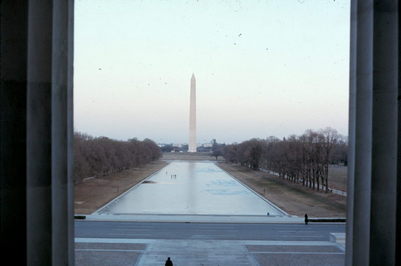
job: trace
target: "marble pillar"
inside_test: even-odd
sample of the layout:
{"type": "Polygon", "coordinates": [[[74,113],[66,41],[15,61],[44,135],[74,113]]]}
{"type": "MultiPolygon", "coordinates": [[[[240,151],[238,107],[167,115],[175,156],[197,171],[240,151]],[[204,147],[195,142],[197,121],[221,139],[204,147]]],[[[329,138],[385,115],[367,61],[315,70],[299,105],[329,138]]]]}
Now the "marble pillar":
{"type": "Polygon", "coordinates": [[[0,161],[1,213],[0,218],[3,261],[9,260],[16,265],[74,265],[73,190],[73,102],[73,20],[74,0],[23,1],[19,0],[2,0],[0,6],[1,32],[0,68],[1,72],[0,123],[0,161]]]}
{"type": "Polygon", "coordinates": [[[352,0],[351,5],[351,51],[350,79],[349,146],[348,198],[346,253],[346,265],[397,265],[401,263],[396,252],[400,239],[400,171],[400,126],[399,119],[400,102],[399,79],[400,75],[399,68],[399,21],[398,16],[399,10],[398,1],[394,0],[352,0]]]}

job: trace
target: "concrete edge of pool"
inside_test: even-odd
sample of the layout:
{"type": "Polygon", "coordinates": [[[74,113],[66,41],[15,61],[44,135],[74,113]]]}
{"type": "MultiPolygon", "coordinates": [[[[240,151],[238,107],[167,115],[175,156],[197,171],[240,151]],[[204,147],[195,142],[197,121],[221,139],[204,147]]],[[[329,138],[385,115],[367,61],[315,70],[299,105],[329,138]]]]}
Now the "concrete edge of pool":
{"type": "MultiPolygon", "coordinates": [[[[264,216],[232,215],[183,215],[173,214],[169,215],[165,214],[133,214],[129,215],[125,214],[120,215],[116,214],[102,215],[86,215],[84,221],[116,221],[139,222],[170,222],[193,223],[295,223],[304,223],[304,218],[295,216],[264,216]]],[[[339,218],[337,219],[342,219],[345,217],[330,217],[330,219],[339,218]]],[[[328,224],[326,221],[324,224],[328,224]]]]}

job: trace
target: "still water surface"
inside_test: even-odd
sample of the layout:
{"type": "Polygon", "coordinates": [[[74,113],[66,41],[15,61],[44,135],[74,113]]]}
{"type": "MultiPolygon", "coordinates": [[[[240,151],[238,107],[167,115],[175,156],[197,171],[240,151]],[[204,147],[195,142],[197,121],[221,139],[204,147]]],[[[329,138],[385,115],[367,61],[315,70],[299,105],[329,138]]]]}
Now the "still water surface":
{"type": "Polygon", "coordinates": [[[174,161],[147,179],[142,183],[108,204],[96,212],[96,214],[208,214],[231,215],[267,215],[267,213],[274,216],[283,214],[280,210],[271,205],[253,192],[241,184],[212,162],[204,161],[197,162],[185,161],[174,161]]]}

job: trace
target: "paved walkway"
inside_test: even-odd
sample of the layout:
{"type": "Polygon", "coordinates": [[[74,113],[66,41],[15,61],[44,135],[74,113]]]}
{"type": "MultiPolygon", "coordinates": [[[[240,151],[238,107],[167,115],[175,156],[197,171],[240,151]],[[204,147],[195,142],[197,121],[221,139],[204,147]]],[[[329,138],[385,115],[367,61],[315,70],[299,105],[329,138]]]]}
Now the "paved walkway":
{"type": "Polygon", "coordinates": [[[175,266],[186,265],[184,266],[198,265],[247,265],[251,266],[264,265],[344,265],[344,251],[336,243],[327,241],[273,241],[231,240],[172,240],[132,239],[90,238],[76,238],[76,265],[87,265],[108,266],[117,265],[121,266],[128,265],[148,266],[164,265],[164,261],[170,256],[175,266]]]}
{"type": "MultiPolygon", "coordinates": [[[[257,215],[253,216],[243,215],[168,215],[137,214],[133,215],[89,215],[85,216],[87,221],[119,221],[142,222],[179,222],[183,223],[187,222],[192,223],[246,223],[250,224],[259,223],[269,224],[269,223],[300,224],[304,224],[304,218],[296,216],[275,216],[271,215],[261,216],[257,215]]],[[[327,217],[327,219],[343,219],[346,217],[327,217]]],[[[319,219],[326,219],[326,217],[319,217],[319,219]]]]}
{"type": "Polygon", "coordinates": [[[254,215],[256,216],[240,215],[163,215],[141,214],[134,215],[87,215],[85,220],[92,221],[120,221],[143,222],[195,222],[218,223],[304,223],[304,218],[299,217],[295,216],[274,216],[270,215],[262,216],[254,215]]]}
{"type": "Polygon", "coordinates": [[[344,224],[315,224],[311,225],[297,224],[268,224],[260,223],[256,224],[232,223],[155,223],[123,222],[77,221],[75,226],[76,238],[76,265],[95,266],[128,265],[163,265],[167,257],[171,257],[175,266],[182,265],[312,265],[344,265],[344,253],[343,238],[345,229],[344,224]]]}

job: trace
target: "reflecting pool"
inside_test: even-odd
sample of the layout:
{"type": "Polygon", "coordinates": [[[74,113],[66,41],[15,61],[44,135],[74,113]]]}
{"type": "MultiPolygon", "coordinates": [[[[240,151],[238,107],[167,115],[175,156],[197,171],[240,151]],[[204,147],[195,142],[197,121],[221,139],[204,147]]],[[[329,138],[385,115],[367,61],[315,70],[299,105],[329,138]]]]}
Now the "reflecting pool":
{"type": "Polygon", "coordinates": [[[268,212],[271,216],[284,215],[284,213],[274,206],[237,181],[214,163],[207,161],[173,161],[165,167],[105,206],[97,211],[96,214],[200,214],[227,215],[267,215],[268,212]]]}

